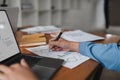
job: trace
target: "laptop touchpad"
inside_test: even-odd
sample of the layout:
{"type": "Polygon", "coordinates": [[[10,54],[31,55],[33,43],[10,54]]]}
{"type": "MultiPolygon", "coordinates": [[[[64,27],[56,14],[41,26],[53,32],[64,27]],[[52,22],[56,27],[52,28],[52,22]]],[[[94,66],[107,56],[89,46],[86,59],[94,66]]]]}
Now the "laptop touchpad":
{"type": "Polygon", "coordinates": [[[38,65],[34,65],[32,68],[33,72],[37,75],[40,80],[50,80],[50,79],[55,71],[55,69],[53,68],[42,66],[38,65]]]}

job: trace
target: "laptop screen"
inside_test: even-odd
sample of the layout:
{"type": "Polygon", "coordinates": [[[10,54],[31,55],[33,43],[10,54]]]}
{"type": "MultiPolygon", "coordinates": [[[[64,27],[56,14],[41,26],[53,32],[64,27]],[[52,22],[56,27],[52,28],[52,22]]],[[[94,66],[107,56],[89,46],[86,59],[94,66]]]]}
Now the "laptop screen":
{"type": "Polygon", "coordinates": [[[17,30],[17,26],[19,26],[17,24],[18,20],[18,16],[19,8],[17,7],[0,7],[0,10],[5,10],[7,12],[8,18],[9,18],[14,32],[18,31],[17,30]],[[14,16],[14,17],[13,18],[13,16],[14,16]]]}
{"type": "Polygon", "coordinates": [[[19,49],[16,42],[13,32],[11,28],[11,26],[7,15],[6,11],[0,11],[0,61],[2,61],[14,55],[19,53],[19,49]]]}

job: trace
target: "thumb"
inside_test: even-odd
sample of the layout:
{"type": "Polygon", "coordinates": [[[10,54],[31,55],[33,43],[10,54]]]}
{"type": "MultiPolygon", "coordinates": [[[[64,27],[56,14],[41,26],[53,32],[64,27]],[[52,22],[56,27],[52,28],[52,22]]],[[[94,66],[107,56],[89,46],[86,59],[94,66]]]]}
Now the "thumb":
{"type": "Polygon", "coordinates": [[[20,64],[25,67],[28,68],[29,67],[25,60],[23,59],[22,58],[20,64]]]}

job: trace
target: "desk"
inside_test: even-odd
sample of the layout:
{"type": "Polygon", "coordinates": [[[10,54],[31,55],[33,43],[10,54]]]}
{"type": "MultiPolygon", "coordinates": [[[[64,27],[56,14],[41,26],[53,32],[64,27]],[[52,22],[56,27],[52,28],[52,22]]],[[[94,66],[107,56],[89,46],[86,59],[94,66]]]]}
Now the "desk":
{"type": "MultiPolygon", "coordinates": [[[[73,69],[69,69],[64,67],[61,67],[61,68],[54,76],[52,80],[87,80],[91,75],[92,74],[93,74],[95,70],[99,67],[99,63],[95,62],[95,61],[90,59],[90,60],[87,61],[77,67],[73,69]]],[[[120,38],[120,36],[117,36],[113,35],[111,36],[107,36],[109,37],[104,39],[106,40],[96,41],[98,43],[103,43],[103,44],[107,43],[118,42],[120,38]]],[[[18,43],[20,41],[21,37],[24,33],[22,33],[18,31],[17,33],[17,37],[18,43]]],[[[23,48],[22,47],[20,48],[22,52],[28,54],[33,54],[23,48]]],[[[99,34],[93,33],[93,34],[105,37],[105,34],[99,34]]],[[[47,35],[46,36],[47,38],[47,35]]]]}

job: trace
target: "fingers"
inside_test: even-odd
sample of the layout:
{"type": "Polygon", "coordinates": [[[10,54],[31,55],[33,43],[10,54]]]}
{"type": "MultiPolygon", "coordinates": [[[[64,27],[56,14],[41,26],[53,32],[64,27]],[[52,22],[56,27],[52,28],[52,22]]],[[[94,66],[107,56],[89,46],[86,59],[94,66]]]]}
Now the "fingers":
{"type": "Polygon", "coordinates": [[[6,77],[6,75],[2,73],[0,73],[0,80],[7,80],[6,77]]]}
{"type": "Polygon", "coordinates": [[[13,68],[17,68],[24,67],[28,68],[29,67],[25,60],[23,59],[21,59],[20,64],[18,63],[14,64],[9,67],[13,68]]]}
{"type": "Polygon", "coordinates": [[[52,39],[50,39],[49,42],[49,48],[51,49],[53,47],[52,43],[52,39]]]}
{"type": "Polygon", "coordinates": [[[8,73],[11,73],[11,69],[8,67],[4,65],[0,65],[0,69],[1,73],[6,73],[4,74],[8,73]]]}
{"type": "Polygon", "coordinates": [[[49,48],[54,51],[59,51],[63,50],[65,44],[63,39],[60,38],[58,41],[50,40],[49,43],[49,48]]]}
{"type": "Polygon", "coordinates": [[[63,49],[60,47],[54,46],[55,47],[51,49],[54,51],[61,51],[63,49]]]}
{"type": "Polygon", "coordinates": [[[18,68],[22,66],[18,63],[14,63],[16,64],[12,64],[10,67],[12,70],[16,68],[18,68]]]}
{"type": "Polygon", "coordinates": [[[7,78],[7,74],[12,74],[12,72],[11,68],[8,67],[4,65],[0,65],[0,80],[9,80],[7,78]]]}
{"type": "Polygon", "coordinates": [[[29,67],[25,60],[23,59],[21,59],[21,63],[20,64],[25,67],[28,68],[29,67]]]}
{"type": "Polygon", "coordinates": [[[49,42],[49,48],[51,49],[55,46],[59,46],[59,41],[55,41],[51,40],[49,42]]]}

